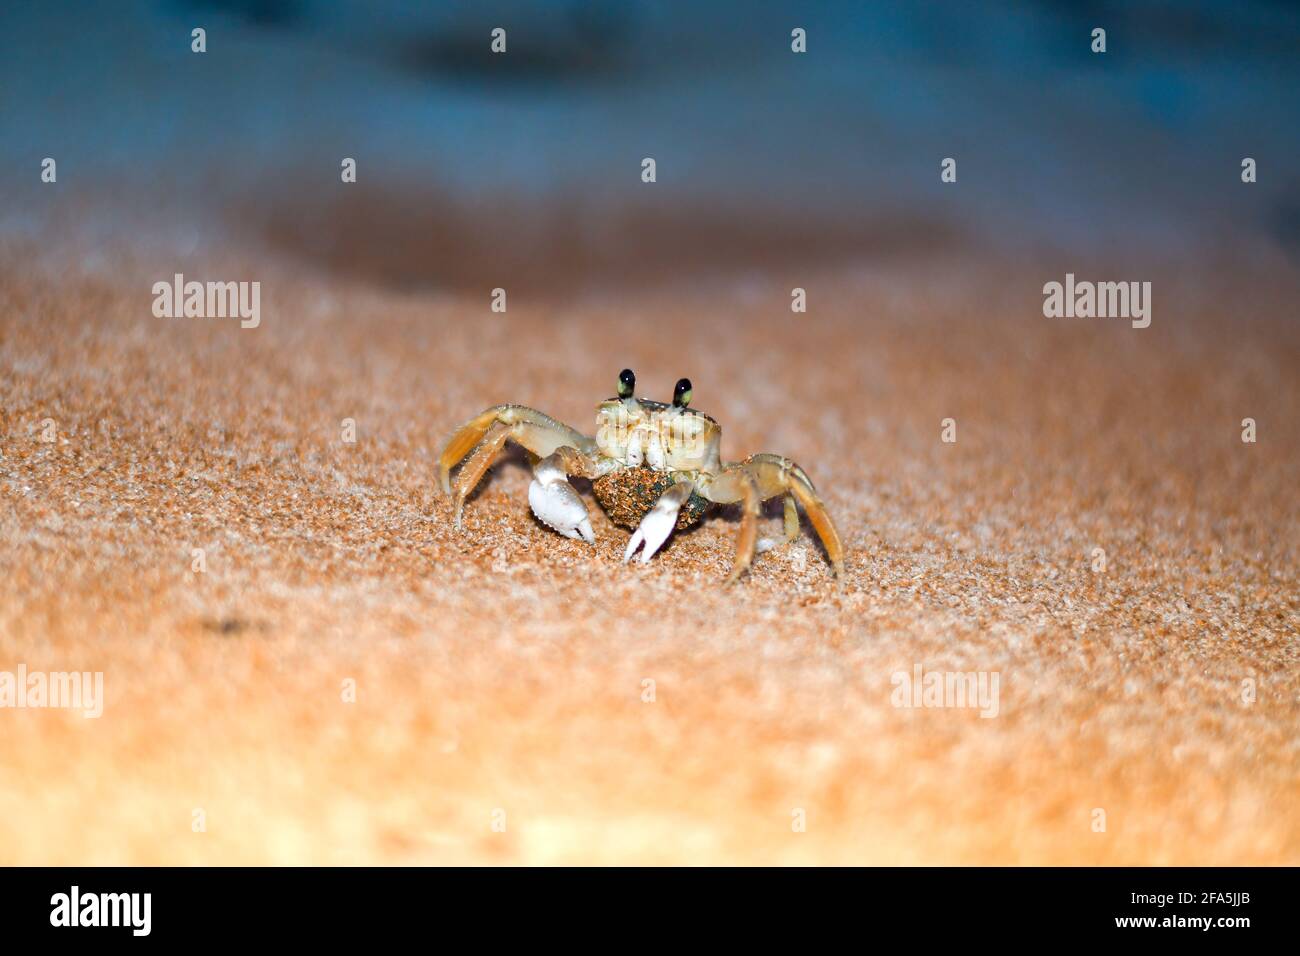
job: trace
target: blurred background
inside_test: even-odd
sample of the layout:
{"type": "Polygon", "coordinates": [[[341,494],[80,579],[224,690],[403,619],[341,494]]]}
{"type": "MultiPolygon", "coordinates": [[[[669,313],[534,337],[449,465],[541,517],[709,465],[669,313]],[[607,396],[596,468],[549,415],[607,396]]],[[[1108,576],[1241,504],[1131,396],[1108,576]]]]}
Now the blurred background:
{"type": "Polygon", "coordinates": [[[930,254],[963,245],[978,249],[1102,251],[1160,258],[1256,239],[1293,257],[1300,248],[1297,103],[1300,75],[1300,8],[1277,0],[1143,0],[1139,2],[710,3],[591,0],[439,2],[284,0],[89,0],[78,3],[7,3],[0,16],[0,230],[20,234],[57,210],[76,210],[60,227],[111,242],[129,205],[151,235],[175,251],[189,251],[225,231],[250,249],[263,245],[339,275],[422,289],[493,287],[502,280],[564,295],[600,282],[638,282],[930,254]],[[43,190],[36,171],[46,155],[59,161],[58,204],[43,190]],[[1244,189],[1238,176],[1244,155],[1259,161],[1259,183],[1244,189]],[[958,184],[941,184],[938,164],[947,156],[958,160],[958,184]],[[358,184],[340,184],[341,158],[358,160],[358,184]],[[507,29],[508,56],[490,53],[489,32],[507,29]],[[207,30],[208,54],[190,52],[190,30],[207,30]],[[808,54],[790,52],[792,28],[807,30],[808,54]],[[658,184],[641,184],[640,162],[656,159],[658,184]],[[1091,30],[1107,29],[1107,53],[1091,53],[1091,30]]]}

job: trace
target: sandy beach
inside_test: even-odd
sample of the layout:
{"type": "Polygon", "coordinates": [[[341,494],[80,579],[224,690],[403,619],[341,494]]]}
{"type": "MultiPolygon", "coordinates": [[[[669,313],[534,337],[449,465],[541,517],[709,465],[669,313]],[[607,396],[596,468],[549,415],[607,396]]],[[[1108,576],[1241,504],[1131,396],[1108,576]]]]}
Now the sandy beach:
{"type": "MultiPolygon", "coordinates": [[[[1297,493],[1300,441],[1296,271],[1284,261],[1212,263],[1193,280],[1176,267],[1154,272],[1154,322],[1140,331],[1121,320],[1044,318],[1041,287],[1067,264],[961,253],[804,270],[809,312],[792,315],[787,276],[613,282],[575,299],[530,289],[493,314],[488,290],[412,290],[369,283],[287,254],[248,262],[235,247],[207,253],[208,275],[261,277],[262,321],[153,317],[149,284],[173,268],[157,251],[127,246],[96,256],[10,240],[0,263],[0,669],[103,672],[103,716],[34,708],[0,711],[0,861],[6,864],[477,863],[1295,864],[1300,862],[1297,493]],[[433,480],[437,451],[455,425],[495,402],[523,402],[587,430],[621,367],[634,366],[644,394],[666,399],[678,376],[695,382],[695,405],[723,423],[724,457],[779,451],[810,472],[846,541],[847,574],[836,581],[806,521],[798,543],[761,555],[737,587],[723,589],[739,521],[732,509],[673,539],[648,567],[620,563],[629,534],[604,517],[584,484],[597,544],[562,540],[529,514],[527,461],[508,452],[469,502],[461,534],[433,480]],[[897,676],[929,672],[998,675],[997,710],[896,706],[897,676]],[[1257,441],[1241,441],[1245,417],[1257,422],[1257,441]]],[[[779,500],[766,507],[763,534],[780,528],[779,500]]]]}

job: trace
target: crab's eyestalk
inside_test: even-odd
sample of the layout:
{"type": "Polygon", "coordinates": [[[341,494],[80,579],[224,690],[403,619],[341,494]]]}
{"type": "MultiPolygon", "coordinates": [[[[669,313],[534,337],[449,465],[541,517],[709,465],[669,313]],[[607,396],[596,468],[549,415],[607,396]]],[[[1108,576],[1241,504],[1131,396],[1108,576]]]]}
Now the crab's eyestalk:
{"type": "Polygon", "coordinates": [[[620,372],[618,379],[617,394],[620,399],[626,399],[633,397],[635,386],[635,375],[631,369],[625,369],[620,372]]]}
{"type": "Polygon", "coordinates": [[[683,378],[678,381],[674,389],[673,406],[680,408],[686,408],[689,404],[692,398],[692,386],[689,379],[683,378]]]}

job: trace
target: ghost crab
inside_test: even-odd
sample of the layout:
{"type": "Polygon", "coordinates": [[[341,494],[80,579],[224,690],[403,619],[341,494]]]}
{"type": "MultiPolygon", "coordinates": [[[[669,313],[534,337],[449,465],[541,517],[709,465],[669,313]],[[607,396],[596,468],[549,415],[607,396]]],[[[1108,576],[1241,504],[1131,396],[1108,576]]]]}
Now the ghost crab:
{"type": "Polygon", "coordinates": [[[719,452],[721,428],[713,418],[689,407],[692,385],[686,378],[677,383],[671,405],[636,397],[633,371],[626,369],[619,374],[617,396],[598,404],[596,437],[590,437],[534,409],[514,404],[492,406],[459,428],[448,441],[439,459],[440,487],[452,497],[455,525],[460,530],[464,501],[508,440],[525,447],[534,465],[528,503],[540,521],[566,537],[595,543],[586,505],[567,478],[578,475],[592,480],[592,492],[614,522],[635,530],[623,556],[626,564],[640,547],[643,565],[660,549],[674,528],[685,528],[700,520],[710,504],[740,503],[742,512],[734,563],[726,583],[733,583],[748,569],[756,552],[795,540],[800,530],[796,503],[802,506],[819,536],[836,575],[843,571],[843,548],[831,518],[806,473],[790,459],[774,454],[756,454],[740,462],[722,463],[719,452]],[[761,502],[784,495],[784,540],[758,540],[757,529],[761,502]],[[450,472],[461,463],[453,492],[450,472]]]}

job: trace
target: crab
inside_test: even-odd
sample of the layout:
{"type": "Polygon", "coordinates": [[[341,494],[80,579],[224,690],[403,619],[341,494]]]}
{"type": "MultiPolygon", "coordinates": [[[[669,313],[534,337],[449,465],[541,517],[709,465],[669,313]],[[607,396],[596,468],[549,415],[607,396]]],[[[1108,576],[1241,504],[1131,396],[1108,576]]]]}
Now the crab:
{"type": "Polygon", "coordinates": [[[569,478],[577,475],[591,480],[593,494],[613,521],[634,531],[622,559],[626,565],[641,548],[640,561],[646,565],[675,529],[687,528],[700,520],[712,504],[740,503],[741,515],[734,562],[726,583],[733,583],[750,568],[756,553],[794,540],[801,532],[796,504],[801,506],[817,533],[836,576],[843,572],[843,548],[832,520],[806,472],[790,459],[774,454],[755,454],[737,463],[720,461],[721,426],[712,417],[689,407],[693,390],[688,378],[677,382],[671,404],[636,397],[634,372],[625,368],[618,377],[617,396],[598,404],[596,437],[590,437],[532,408],[511,403],[490,407],[455,430],[439,457],[439,485],[452,499],[455,528],[461,530],[464,502],[508,440],[527,450],[534,471],[528,494],[531,509],[540,521],[563,536],[593,544],[596,540],[586,507],[569,478]],[[784,495],[784,540],[758,539],[758,519],[762,501],[784,495]],[[460,464],[453,491],[451,470],[460,464]]]}

